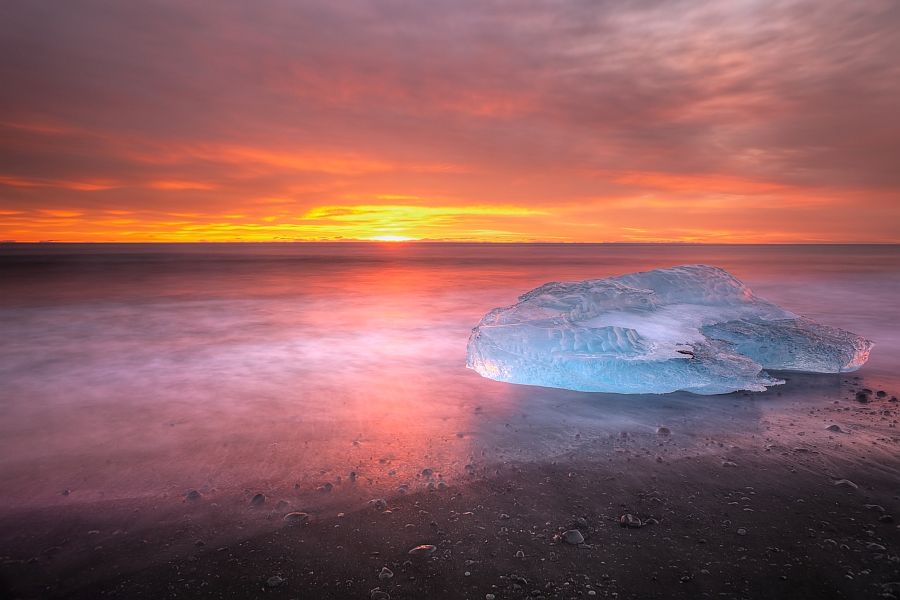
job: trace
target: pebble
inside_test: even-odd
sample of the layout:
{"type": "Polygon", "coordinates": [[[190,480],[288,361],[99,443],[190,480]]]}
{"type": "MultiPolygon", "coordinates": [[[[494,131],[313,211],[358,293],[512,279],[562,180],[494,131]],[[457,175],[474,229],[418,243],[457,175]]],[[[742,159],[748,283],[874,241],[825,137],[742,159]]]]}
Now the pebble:
{"type": "Polygon", "coordinates": [[[390,600],[390,595],[386,592],[379,588],[375,588],[370,591],[370,600],[390,600]]]}
{"type": "Polygon", "coordinates": [[[267,583],[268,586],[273,588],[281,586],[286,580],[281,577],[277,575],[268,578],[267,583]]]}
{"type": "Polygon", "coordinates": [[[496,598],[496,596],[495,595],[491,593],[487,593],[485,596],[485,600],[495,600],[496,598]]]}
{"type": "Polygon", "coordinates": [[[261,493],[257,493],[252,497],[250,501],[250,505],[256,507],[261,506],[265,503],[267,499],[265,495],[261,493]]]}
{"type": "Polygon", "coordinates": [[[376,498],[378,499],[373,499],[368,502],[368,506],[376,510],[385,510],[387,507],[387,501],[382,498],[376,498]]]}
{"type": "Polygon", "coordinates": [[[283,519],[288,525],[293,526],[298,526],[308,522],[309,518],[308,514],[304,512],[291,512],[284,515],[283,519]]]}
{"type": "Polygon", "coordinates": [[[736,467],[738,466],[736,462],[730,461],[723,461],[722,464],[723,467],[736,467]]]}
{"type": "Polygon", "coordinates": [[[640,519],[631,514],[624,514],[619,518],[619,522],[622,527],[635,528],[640,528],[643,524],[640,519]]]}
{"type": "Polygon", "coordinates": [[[427,557],[433,554],[436,550],[436,546],[428,544],[417,546],[408,551],[408,555],[416,557],[427,557]]]}
{"type": "Polygon", "coordinates": [[[186,499],[190,501],[196,501],[200,499],[201,498],[201,494],[199,491],[195,490],[190,490],[185,496],[186,499]]]}
{"type": "Polygon", "coordinates": [[[839,425],[835,424],[834,424],[827,427],[826,430],[838,433],[843,433],[844,431],[839,425]]]}
{"type": "Polygon", "coordinates": [[[576,529],[574,529],[565,531],[562,535],[563,542],[573,545],[579,545],[585,542],[584,537],[582,533],[576,529]]]}
{"type": "Polygon", "coordinates": [[[524,559],[525,557],[524,551],[520,550],[515,553],[515,557],[520,559],[524,559]]]}
{"type": "Polygon", "coordinates": [[[663,426],[661,426],[657,428],[656,433],[659,435],[669,435],[671,434],[671,430],[667,427],[663,426]]]}
{"type": "Polygon", "coordinates": [[[379,580],[385,580],[390,579],[395,575],[389,568],[384,566],[378,576],[379,580]]]}
{"type": "Polygon", "coordinates": [[[738,528],[736,531],[737,535],[743,536],[747,534],[747,530],[744,528],[738,528]]]}
{"type": "Polygon", "coordinates": [[[850,480],[846,479],[839,479],[834,482],[834,486],[845,487],[854,489],[858,489],[858,485],[850,480]]]}

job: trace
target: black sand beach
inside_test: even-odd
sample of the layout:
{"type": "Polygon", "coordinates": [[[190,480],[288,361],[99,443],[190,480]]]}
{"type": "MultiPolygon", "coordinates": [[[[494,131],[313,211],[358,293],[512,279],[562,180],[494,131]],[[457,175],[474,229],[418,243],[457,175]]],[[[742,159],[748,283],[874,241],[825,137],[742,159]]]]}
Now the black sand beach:
{"type": "Polygon", "coordinates": [[[10,598],[551,598],[900,598],[900,436],[896,390],[862,392],[871,382],[843,377],[821,398],[801,400],[797,395],[812,376],[803,376],[779,390],[756,395],[734,394],[704,400],[735,405],[734,422],[716,435],[671,424],[655,431],[639,426],[577,442],[572,451],[545,460],[475,464],[467,477],[445,486],[440,474],[424,471],[410,483],[410,493],[390,495],[381,502],[342,502],[346,488],[366,487],[365,479],[345,480],[329,492],[301,489],[271,494],[257,507],[250,490],[239,499],[221,497],[215,491],[148,504],[137,501],[63,505],[49,511],[19,509],[1,520],[3,592],[10,598]],[[293,511],[308,511],[308,521],[293,526],[282,518],[293,511]],[[418,558],[408,552],[423,543],[435,546],[433,553],[418,558]],[[584,543],[567,544],[564,533],[578,530],[584,543]]]}

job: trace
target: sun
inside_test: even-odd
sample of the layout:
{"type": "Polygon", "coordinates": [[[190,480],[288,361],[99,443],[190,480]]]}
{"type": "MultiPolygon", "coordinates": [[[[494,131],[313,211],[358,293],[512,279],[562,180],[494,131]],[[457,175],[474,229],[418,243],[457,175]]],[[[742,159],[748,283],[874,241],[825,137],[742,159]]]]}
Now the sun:
{"type": "Polygon", "coordinates": [[[397,235],[380,235],[367,238],[366,239],[370,241],[397,242],[415,241],[419,238],[397,235]]]}

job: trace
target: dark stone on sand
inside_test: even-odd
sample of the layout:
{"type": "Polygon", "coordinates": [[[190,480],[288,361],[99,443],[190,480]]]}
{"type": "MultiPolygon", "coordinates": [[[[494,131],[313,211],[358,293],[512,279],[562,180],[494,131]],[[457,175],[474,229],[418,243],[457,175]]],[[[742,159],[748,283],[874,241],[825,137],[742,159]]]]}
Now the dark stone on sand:
{"type": "Polygon", "coordinates": [[[268,587],[272,587],[273,588],[281,586],[285,581],[282,577],[276,575],[268,578],[267,583],[268,587]]]}
{"type": "Polygon", "coordinates": [[[884,390],[880,390],[876,392],[876,396],[879,398],[883,398],[887,396],[887,394],[884,390]]]}
{"type": "Polygon", "coordinates": [[[380,498],[376,498],[378,499],[373,499],[368,502],[368,506],[373,509],[382,511],[387,508],[387,500],[380,498]]]}
{"type": "Polygon", "coordinates": [[[893,523],[895,519],[891,516],[893,515],[884,514],[884,515],[879,516],[878,521],[884,523],[893,523]]]}
{"type": "Polygon", "coordinates": [[[659,435],[664,435],[666,436],[671,434],[671,430],[667,427],[663,426],[661,426],[657,428],[656,433],[659,435]]]}
{"type": "Polygon", "coordinates": [[[864,391],[859,391],[861,392],[857,392],[855,397],[857,401],[862,402],[860,403],[865,403],[869,402],[870,399],[869,394],[864,391]]]}
{"type": "Polygon", "coordinates": [[[838,425],[834,424],[829,426],[825,429],[828,431],[839,433],[843,433],[844,432],[842,428],[838,425]]]}
{"type": "Polygon", "coordinates": [[[641,520],[633,515],[629,513],[622,515],[619,519],[620,526],[630,528],[640,528],[643,524],[641,520]]]}
{"type": "Polygon", "coordinates": [[[291,526],[298,526],[308,522],[309,518],[308,514],[304,512],[290,512],[283,517],[284,522],[291,526]]]}
{"type": "Polygon", "coordinates": [[[390,579],[395,575],[387,566],[383,567],[378,576],[379,580],[385,580],[390,579]]]}
{"type": "Polygon", "coordinates": [[[375,588],[370,591],[369,600],[390,600],[390,595],[386,592],[379,588],[375,588]]]}
{"type": "Polygon", "coordinates": [[[562,535],[562,538],[565,543],[573,545],[578,545],[584,543],[585,540],[583,534],[579,530],[575,529],[565,531],[562,535]]]}
{"type": "Polygon", "coordinates": [[[190,490],[185,496],[186,499],[190,501],[196,501],[201,499],[201,494],[199,491],[195,490],[190,490]]]}
{"type": "Polygon", "coordinates": [[[250,506],[258,507],[264,505],[267,499],[265,495],[261,493],[256,493],[258,494],[254,495],[250,501],[250,506]]]}
{"type": "Polygon", "coordinates": [[[424,544],[415,547],[408,551],[408,555],[415,557],[422,558],[430,556],[436,551],[436,546],[428,544],[424,544]]]}

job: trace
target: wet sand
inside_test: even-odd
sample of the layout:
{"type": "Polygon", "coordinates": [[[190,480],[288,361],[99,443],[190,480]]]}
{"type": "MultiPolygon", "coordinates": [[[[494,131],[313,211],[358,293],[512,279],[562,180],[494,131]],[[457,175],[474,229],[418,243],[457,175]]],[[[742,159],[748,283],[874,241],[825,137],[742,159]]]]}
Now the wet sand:
{"type": "MultiPolygon", "coordinates": [[[[577,427],[560,434],[572,438],[564,451],[515,461],[486,449],[455,478],[427,470],[395,479],[396,488],[389,494],[365,476],[322,474],[333,486],[329,492],[304,483],[293,489],[247,489],[240,493],[200,490],[199,495],[79,502],[74,489],[53,507],[8,510],[0,521],[3,594],[12,598],[385,598],[520,598],[900,598],[900,436],[897,393],[876,378],[787,374],[788,384],[761,394],[732,394],[718,397],[662,396],[643,420],[640,404],[633,401],[605,407],[619,416],[602,428],[577,427]],[[293,511],[307,512],[308,521],[296,527],[284,522],[284,515],[293,511]],[[435,545],[433,555],[412,557],[408,550],[422,544],[435,545]],[[585,542],[573,546],[560,537],[568,530],[580,531],[585,542]],[[619,520],[627,513],[640,520],[641,527],[623,527],[619,520]],[[263,491],[267,499],[254,507],[253,496],[263,491]],[[384,497],[386,506],[367,502],[384,497]]],[[[527,430],[528,414],[501,424],[521,443],[527,430]]]]}

